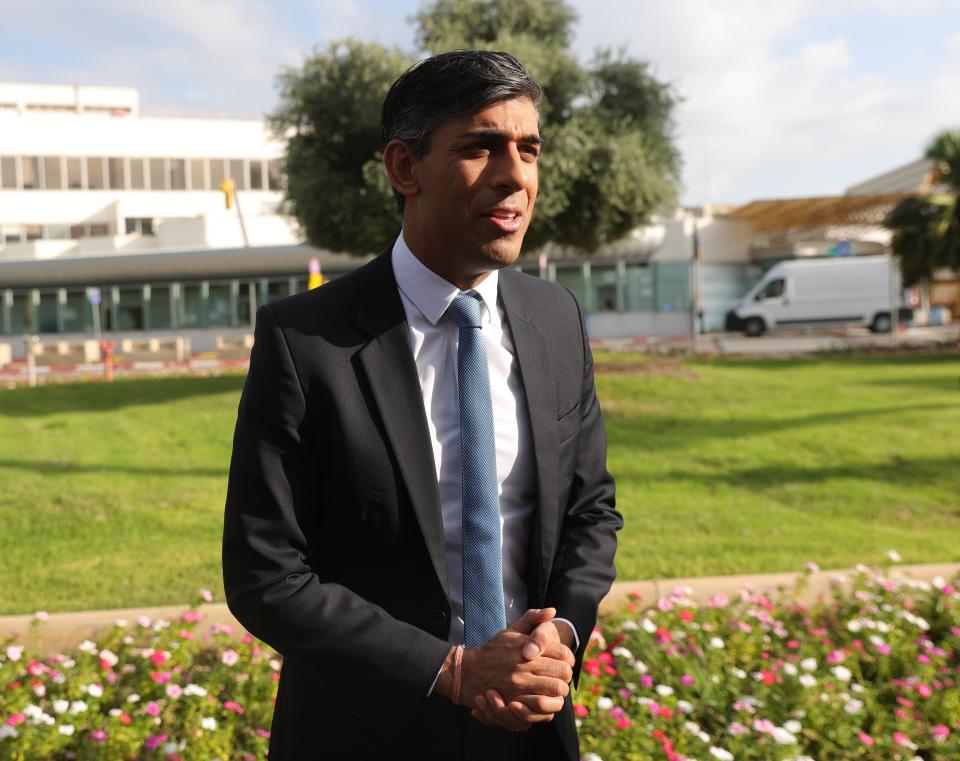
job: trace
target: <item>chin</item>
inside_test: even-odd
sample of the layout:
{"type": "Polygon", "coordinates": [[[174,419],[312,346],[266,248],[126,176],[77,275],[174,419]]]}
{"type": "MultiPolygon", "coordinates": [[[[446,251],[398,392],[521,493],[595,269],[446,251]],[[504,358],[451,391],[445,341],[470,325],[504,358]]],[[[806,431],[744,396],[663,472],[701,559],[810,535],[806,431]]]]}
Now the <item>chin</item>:
{"type": "Polygon", "coordinates": [[[483,247],[483,251],[484,257],[488,263],[492,263],[498,268],[513,265],[517,260],[521,252],[522,244],[522,236],[518,236],[517,240],[510,240],[514,236],[510,236],[492,241],[483,247]]]}

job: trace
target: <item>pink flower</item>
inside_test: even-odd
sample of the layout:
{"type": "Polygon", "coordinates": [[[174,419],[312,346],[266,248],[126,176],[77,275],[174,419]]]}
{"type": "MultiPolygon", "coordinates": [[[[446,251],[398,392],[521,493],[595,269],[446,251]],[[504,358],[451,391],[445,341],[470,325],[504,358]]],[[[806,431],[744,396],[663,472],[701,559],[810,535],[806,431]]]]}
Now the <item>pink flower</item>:
{"type": "Polygon", "coordinates": [[[234,701],[227,701],[223,703],[223,707],[225,710],[233,712],[239,715],[243,715],[245,713],[245,709],[239,704],[234,701]]]}
{"type": "Polygon", "coordinates": [[[160,734],[146,738],[144,742],[145,747],[151,750],[155,750],[156,749],[167,740],[168,736],[165,734],[160,734]]]}
{"type": "Polygon", "coordinates": [[[917,658],[918,662],[926,665],[931,663],[930,657],[925,654],[920,654],[917,658]]]}
{"type": "Polygon", "coordinates": [[[165,672],[151,671],[150,674],[151,678],[156,682],[160,684],[164,684],[170,681],[173,675],[169,672],[165,672]]]}
{"type": "Polygon", "coordinates": [[[101,729],[93,729],[90,734],[90,738],[93,742],[98,743],[105,741],[107,738],[107,732],[101,729]]]}
{"type": "Polygon", "coordinates": [[[877,652],[881,655],[889,655],[891,651],[891,647],[885,643],[880,644],[876,645],[877,652]]]}
{"type": "Polygon", "coordinates": [[[203,615],[198,612],[188,610],[181,615],[181,619],[185,622],[190,623],[196,623],[203,620],[203,615]]]}
{"type": "Polygon", "coordinates": [[[925,699],[929,699],[932,695],[932,691],[931,687],[925,684],[919,684],[915,688],[918,695],[925,699]]]}
{"type": "MultiPolygon", "coordinates": [[[[261,728],[255,728],[255,733],[260,737],[264,738],[268,738],[272,735],[269,731],[261,728]]],[[[582,705],[581,708],[585,708],[582,705]]]]}
{"type": "Polygon", "coordinates": [[[939,743],[945,741],[948,737],[950,733],[950,729],[945,725],[940,724],[931,727],[931,733],[935,741],[939,743]]]}
{"type": "Polygon", "coordinates": [[[627,728],[631,726],[631,722],[630,718],[625,715],[617,720],[616,724],[617,728],[622,730],[627,728]]]}
{"type": "Polygon", "coordinates": [[[5,723],[10,726],[16,726],[24,722],[27,718],[24,713],[15,713],[8,717],[5,723]]]}
{"type": "Polygon", "coordinates": [[[209,603],[213,601],[213,596],[209,589],[204,588],[201,589],[199,594],[204,601],[209,603]]]}
{"type": "Polygon", "coordinates": [[[710,597],[708,601],[708,606],[713,608],[720,607],[725,607],[729,602],[729,598],[722,593],[716,593],[710,597]]]}
{"type": "Polygon", "coordinates": [[[168,684],[165,691],[167,696],[174,699],[179,698],[182,694],[183,690],[179,685],[175,684],[168,684]]]}
{"type": "Polygon", "coordinates": [[[683,686],[688,687],[692,686],[694,683],[694,677],[688,674],[682,676],[680,681],[683,686]]]}
{"type": "Polygon", "coordinates": [[[648,674],[646,675],[642,675],[640,679],[641,686],[646,689],[650,689],[653,685],[653,677],[648,674]]]}
{"type": "Polygon", "coordinates": [[[894,742],[898,745],[905,746],[912,745],[912,744],[907,735],[898,731],[893,733],[893,738],[894,742]]]}
{"type": "Polygon", "coordinates": [[[148,714],[155,717],[160,714],[160,708],[159,704],[154,701],[151,701],[147,703],[145,710],[148,714]]]}
{"type": "Polygon", "coordinates": [[[827,659],[828,663],[833,664],[837,664],[843,662],[845,658],[845,653],[841,650],[833,650],[828,654],[827,659]]]}
{"type": "Polygon", "coordinates": [[[665,612],[671,611],[674,607],[672,601],[666,598],[660,598],[657,603],[657,607],[660,611],[665,612]]]}
{"type": "Polygon", "coordinates": [[[771,721],[764,719],[756,719],[753,723],[753,729],[760,733],[771,733],[777,728],[771,721]]]}
{"type": "Polygon", "coordinates": [[[164,664],[169,658],[169,653],[162,651],[154,651],[149,658],[152,663],[159,666],[164,664]]]}
{"type": "Polygon", "coordinates": [[[871,747],[876,743],[870,735],[862,731],[858,733],[858,737],[863,744],[868,747],[871,747]]]}
{"type": "MultiPolygon", "coordinates": [[[[581,704],[574,704],[574,711],[577,717],[584,717],[588,715],[589,709],[585,706],[581,704]]],[[[262,730],[258,730],[258,732],[262,730]]]]}
{"type": "Polygon", "coordinates": [[[221,662],[228,666],[232,666],[236,664],[239,660],[239,655],[236,651],[229,649],[224,651],[221,655],[221,662]]]}
{"type": "Polygon", "coordinates": [[[218,634],[232,635],[234,631],[233,625],[226,624],[214,623],[210,628],[211,633],[215,635],[218,634]]]}
{"type": "Polygon", "coordinates": [[[188,639],[193,639],[193,633],[189,630],[183,629],[179,631],[179,636],[183,639],[190,640],[188,639]]]}
{"type": "Polygon", "coordinates": [[[816,562],[810,561],[805,564],[805,568],[808,572],[812,573],[816,573],[820,571],[820,568],[816,562]]]}
{"type": "Polygon", "coordinates": [[[788,640],[786,644],[788,648],[794,650],[799,649],[800,645],[799,641],[793,640],[788,640]]]}

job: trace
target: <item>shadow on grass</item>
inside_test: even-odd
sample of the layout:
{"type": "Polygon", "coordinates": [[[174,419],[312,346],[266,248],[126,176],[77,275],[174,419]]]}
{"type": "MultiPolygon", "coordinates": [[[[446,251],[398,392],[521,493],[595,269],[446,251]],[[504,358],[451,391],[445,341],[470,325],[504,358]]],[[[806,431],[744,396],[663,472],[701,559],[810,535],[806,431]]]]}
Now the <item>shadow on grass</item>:
{"type": "Polygon", "coordinates": [[[59,461],[21,461],[0,459],[0,468],[25,471],[45,475],[65,475],[116,473],[129,475],[183,477],[212,477],[225,478],[228,472],[227,468],[172,468],[104,465],[98,464],[75,464],[59,461]]]}
{"type": "Polygon", "coordinates": [[[691,446],[705,439],[735,439],[825,425],[852,423],[868,418],[915,412],[942,412],[947,409],[960,408],[960,404],[952,405],[929,403],[819,413],[803,416],[775,418],[750,418],[710,419],[651,414],[637,415],[607,414],[608,432],[611,444],[622,444],[654,451],[667,447],[691,446]]]}
{"type": "Polygon", "coordinates": [[[937,377],[916,377],[906,376],[868,381],[867,385],[882,387],[900,387],[916,389],[922,389],[928,391],[960,391],[960,372],[956,375],[950,376],[946,375],[937,377]]]}
{"type": "Polygon", "coordinates": [[[116,380],[106,390],[103,383],[77,383],[43,386],[36,388],[20,387],[0,392],[0,417],[38,417],[62,413],[111,411],[130,406],[160,404],[193,397],[235,392],[238,399],[245,378],[243,374],[200,377],[151,378],[116,380]]]}

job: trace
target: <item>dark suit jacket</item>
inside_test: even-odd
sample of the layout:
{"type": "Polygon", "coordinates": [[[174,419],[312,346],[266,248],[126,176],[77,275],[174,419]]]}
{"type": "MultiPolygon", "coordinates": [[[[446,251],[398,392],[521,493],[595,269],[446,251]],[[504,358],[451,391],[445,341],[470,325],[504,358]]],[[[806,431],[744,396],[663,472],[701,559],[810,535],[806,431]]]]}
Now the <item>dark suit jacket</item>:
{"type": "MultiPolygon", "coordinates": [[[[257,315],[256,338],[238,412],[225,513],[223,564],[227,602],[238,621],[284,656],[271,740],[271,761],[323,758],[398,758],[406,746],[423,758],[456,758],[477,722],[442,698],[425,697],[449,648],[450,606],[437,480],[418,379],[389,250],[370,263],[320,288],[261,307],[257,315]]],[[[530,607],[553,606],[576,625],[582,641],[577,664],[594,625],[598,603],[614,580],[615,531],[623,524],[614,507],[614,484],[605,466],[605,432],[594,388],[592,362],[579,306],[567,289],[511,270],[500,272],[499,293],[510,326],[529,407],[539,496],[530,541],[528,583],[530,607]]],[[[570,700],[549,727],[571,761],[580,758],[570,700]]]]}

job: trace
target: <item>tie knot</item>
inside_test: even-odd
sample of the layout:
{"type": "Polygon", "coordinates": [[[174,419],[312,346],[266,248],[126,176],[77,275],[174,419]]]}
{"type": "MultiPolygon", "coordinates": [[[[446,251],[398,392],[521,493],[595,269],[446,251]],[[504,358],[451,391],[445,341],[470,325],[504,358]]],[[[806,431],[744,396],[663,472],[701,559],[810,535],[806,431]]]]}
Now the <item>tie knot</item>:
{"type": "Polygon", "coordinates": [[[460,292],[453,300],[446,311],[459,328],[479,328],[481,324],[481,304],[479,294],[473,291],[460,292]]]}

